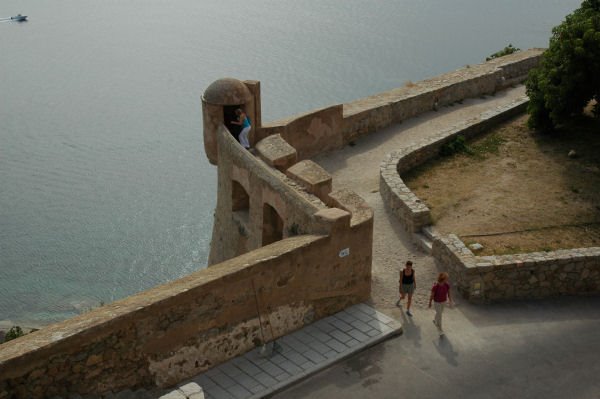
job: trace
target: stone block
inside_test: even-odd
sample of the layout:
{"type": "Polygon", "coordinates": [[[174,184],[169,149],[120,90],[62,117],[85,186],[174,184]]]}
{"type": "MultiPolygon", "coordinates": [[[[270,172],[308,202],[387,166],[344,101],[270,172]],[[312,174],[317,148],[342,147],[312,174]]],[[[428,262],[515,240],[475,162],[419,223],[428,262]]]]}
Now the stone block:
{"type": "Polygon", "coordinates": [[[331,230],[339,228],[348,228],[350,225],[351,214],[344,210],[337,208],[329,208],[318,211],[314,214],[317,219],[318,220],[326,224],[331,226],[331,230]]]}
{"type": "Polygon", "coordinates": [[[293,165],[286,170],[286,175],[298,182],[309,192],[313,194],[325,202],[332,189],[332,176],[324,170],[321,166],[310,160],[304,160],[293,165]]]}
{"type": "Polygon", "coordinates": [[[189,383],[179,387],[178,390],[184,395],[189,398],[190,397],[195,394],[203,394],[203,390],[198,384],[194,382],[189,383]]]}
{"type": "Polygon", "coordinates": [[[275,134],[267,137],[256,144],[256,149],[261,159],[267,164],[281,171],[284,171],[297,162],[297,151],[278,134],[275,134]]]}

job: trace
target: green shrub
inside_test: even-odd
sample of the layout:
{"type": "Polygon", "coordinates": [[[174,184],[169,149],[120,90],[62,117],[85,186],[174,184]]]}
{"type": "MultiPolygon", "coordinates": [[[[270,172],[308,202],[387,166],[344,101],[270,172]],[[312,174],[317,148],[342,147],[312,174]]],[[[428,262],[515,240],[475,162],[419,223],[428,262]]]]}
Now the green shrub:
{"type": "Polygon", "coordinates": [[[25,335],[23,331],[20,326],[13,326],[6,334],[4,338],[4,342],[8,342],[9,341],[25,335]]]}
{"type": "Polygon", "coordinates": [[[486,61],[489,61],[493,59],[507,55],[520,51],[520,49],[515,47],[511,44],[509,42],[509,45],[505,47],[501,50],[493,54],[488,57],[486,57],[486,61]]]}
{"type": "Polygon", "coordinates": [[[440,155],[444,156],[448,156],[453,155],[458,153],[462,153],[473,154],[472,149],[466,144],[466,140],[463,135],[459,135],[447,143],[444,144],[440,149],[440,155]]]}
{"type": "MultiPolygon", "coordinates": [[[[579,8],[565,18],[561,24],[553,28],[548,49],[544,53],[538,67],[530,71],[526,85],[529,98],[528,111],[530,116],[528,122],[529,127],[540,130],[551,130],[565,122],[574,115],[582,113],[584,107],[593,99],[600,100],[600,0],[584,0],[579,8]]],[[[598,116],[599,108],[597,104],[593,112],[598,116]]]]}

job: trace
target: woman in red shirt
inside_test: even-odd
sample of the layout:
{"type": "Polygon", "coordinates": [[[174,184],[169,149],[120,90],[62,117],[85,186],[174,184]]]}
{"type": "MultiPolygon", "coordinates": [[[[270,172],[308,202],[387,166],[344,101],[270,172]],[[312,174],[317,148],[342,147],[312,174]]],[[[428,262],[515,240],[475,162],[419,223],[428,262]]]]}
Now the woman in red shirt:
{"type": "Polygon", "coordinates": [[[448,283],[449,277],[447,273],[443,272],[438,275],[437,282],[432,286],[429,302],[429,309],[432,305],[432,300],[434,303],[434,308],[436,313],[433,322],[436,326],[440,335],[443,336],[444,334],[442,327],[442,313],[447,302],[449,306],[452,306],[452,301],[450,293],[450,284],[448,283]]]}

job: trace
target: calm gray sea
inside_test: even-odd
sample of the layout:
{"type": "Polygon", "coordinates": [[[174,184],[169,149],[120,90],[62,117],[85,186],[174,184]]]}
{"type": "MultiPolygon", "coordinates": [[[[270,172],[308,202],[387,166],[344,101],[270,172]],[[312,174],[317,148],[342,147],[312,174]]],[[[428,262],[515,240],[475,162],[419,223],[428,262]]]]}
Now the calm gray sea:
{"type": "Polygon", "coordinates": [[[106,303],[185,275],[206,265],[215,201],[216,171],[206,160],[203,150],[200,95],[211,82],[222,77],[261,80],[264,120],[270,120],[323,106],[352,100],[478,62],[509,43],[521,48],[546,47],[551,29],[580,4],[580,0],[260,0],[3,0],[0,5],[0,18],[22,13],[29,16],[29,23],[0,22],[0,318],[30,326],[65,319],[102,302],[106,303]]]}

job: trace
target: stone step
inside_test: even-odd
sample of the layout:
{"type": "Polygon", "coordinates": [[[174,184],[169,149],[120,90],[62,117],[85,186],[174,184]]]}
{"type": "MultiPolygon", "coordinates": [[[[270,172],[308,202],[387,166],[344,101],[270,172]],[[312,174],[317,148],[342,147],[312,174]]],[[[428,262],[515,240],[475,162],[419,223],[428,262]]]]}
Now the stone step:
{"type": "Polygon", "coordinates": [[[429,225],[422,228],[421,233],[430,240],[433,240],[437,235],[437,231],[436,233],[433,227],[434,226],[429,225]]]}
{"type": "Polygon", "coordinates": [[[428,254],[432,254],[432,248],[433,242],[430,238],[425,235],[421,233],[415,233],[414,235],[415,243],[428,254]]]}

